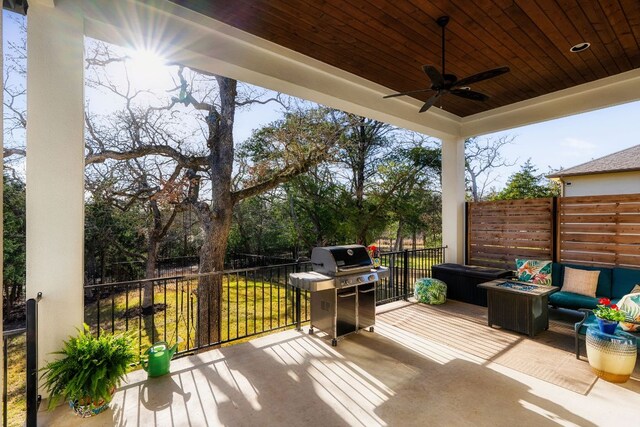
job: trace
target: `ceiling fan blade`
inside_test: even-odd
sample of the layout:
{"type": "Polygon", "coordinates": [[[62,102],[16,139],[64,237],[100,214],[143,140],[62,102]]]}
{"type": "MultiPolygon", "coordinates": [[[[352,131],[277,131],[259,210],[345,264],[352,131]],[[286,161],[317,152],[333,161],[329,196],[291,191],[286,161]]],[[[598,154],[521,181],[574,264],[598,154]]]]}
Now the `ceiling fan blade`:
{"type": "Polygon", "coordinates": [[[453,85],[456,87],[465,86],[485,80],[493,78],[506,73],[510,71],[509,67],[501,67],[495,69],[487,70],[476,74],[462,79],[458,81],[453,85]]]}
{"type": "Polygon", "coordinates": [[[430,79],[432,84],[432,88],[437,89],[441,89],[444,85],[444,79],[442,75],[435,67],[428,65],[423,65],[423,71],[427,74],[430,79]]]}
{"type": "Polygon", "coordinates": [[[477,92],[469,90],[463,89],[451,89],[449,92],[454,95],[464,98],[479,101],[485,101],[489,99],[487,95],[477,92]]]}
{"type": "Polygon", "coordinates": [[[421,113],[426,111],[432,106],[433,106],[436,101],[441,97],[442,93],[443,92],[439,91],[438,92],[428,99],[418,112],[421,113]]]}
{"type": "Polygon", "coordinates": [[[427,91],[431,91],[433,89],[428,88],[426,89],[422,89],[404,92],[392,94],[384,96],[383,95],[383,99],[395,97],[400,96],[408,95],[425,92],[427,91]]]}

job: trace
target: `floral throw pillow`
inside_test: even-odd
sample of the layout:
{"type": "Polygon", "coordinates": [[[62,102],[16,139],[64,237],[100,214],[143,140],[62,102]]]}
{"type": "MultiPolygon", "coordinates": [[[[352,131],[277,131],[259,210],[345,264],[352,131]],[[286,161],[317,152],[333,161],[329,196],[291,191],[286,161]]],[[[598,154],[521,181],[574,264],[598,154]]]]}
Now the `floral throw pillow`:
{"type": "Polygon", "coordinates": [[[523,259],[516,259],[516,273],[518,281],[528,282],[536,284],[550,286],[552,283],[552,261],[529,260],[523,259]]]}
{"type": "MultiPolygon", "coordinates": [[[[625,313],[625,320],[620,323],[621,328],[625,331],[632,332],[636,332],[640,331],[640,293],[631,293],[626,295],[619,301],[618,305],[619,309],[625,313]]],[[[632,291],[636,291],[637,287],[632,291]]]]}

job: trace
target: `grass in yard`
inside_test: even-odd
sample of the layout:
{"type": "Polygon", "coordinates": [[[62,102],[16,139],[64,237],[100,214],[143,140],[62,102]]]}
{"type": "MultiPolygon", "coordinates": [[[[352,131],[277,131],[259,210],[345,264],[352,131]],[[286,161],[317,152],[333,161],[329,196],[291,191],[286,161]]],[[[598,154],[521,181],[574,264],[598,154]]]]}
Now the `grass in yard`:
{"type": "MultiPolygon", "coordinates": [[[[85,307],[85,322],[95,331],[99,328],[106,332],[121,332],[127,330],[133,335],[137,353],[142,354],[153,342],[165,341],[171,345],[177,342],[179,351],[187,351],[195,346],[197,315],[196,279],[167,282],[160,281],[154,287],[154,305],[162,304],[164,308],[153,314],[140,316],[140,302],[144,292],[135,285],[117,288],[109,295],[102,294],[99,302],[93,301],[85,307]]],[[[294,303],[295,293],[291,288],[266,280],[233,276],[224,278],[222,285],[222,309],[220,319],[220,341],[225,342],[238,340],[250,335],[266,333],[272,330],[292,325],[294,321],[294,303]]],[[[302,319],[307,318],[308,295],[302,294],[302,319]]]]}
{"type": "Polygon", "coordinates": [[[7,396],[8,402],[7,413],[8,427],[14,427],[23,426],[25,422],[26,404],[25,394],[26,390],[26,336],[24,334],[8,338],[8,356],[7,363],[8,367],[7,374],[7,396]]]}
{"type": "MultiPolygon", "coordinates": [[[[418,254],[417,256],[410,253],[408,259],[408,267],[410,271],[414,270],[426,272],[430,270],[433,265],[436,265],[442,262],[436,256],[428,257],[425,255],[418,254]]],[[[404,267],[404,257],[402,253],[392,256],[385,256],[381,258],[381,265],[387,267],[392,267],[402,270],[404,267]]]]}

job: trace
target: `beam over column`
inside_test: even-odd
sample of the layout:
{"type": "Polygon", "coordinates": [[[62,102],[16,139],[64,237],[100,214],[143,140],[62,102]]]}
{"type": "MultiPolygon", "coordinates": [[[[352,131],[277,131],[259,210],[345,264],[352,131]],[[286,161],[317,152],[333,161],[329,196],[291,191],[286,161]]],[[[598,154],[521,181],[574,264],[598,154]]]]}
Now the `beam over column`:
{"type": "Polygon", "coordinates": [[[442,225],[443,245],[447,245],[446,256],[447,262],[464,263],[464,213],[465,191],[465,162],[464,143],[465,139],[457,136],[442,138],[442,225]]]}
{"type": "Polygon", "coordinates": [[[40,367],[54,356],[49,353],[60,349],[62,341],[82,326],[83,318],[84,161],[83,76],[84,34],[82,12],[76,8],[79,2],[59,1],[53,8],[36,1],[30,3],[27,30],[28,51],[27,100],[27,192],[26,199],[27,221],[26,263],[27,273],[27,298],[35,298],[38,292],[44,293],[39,305],[38,334],[39,355],[38,362],[40,367]]]}

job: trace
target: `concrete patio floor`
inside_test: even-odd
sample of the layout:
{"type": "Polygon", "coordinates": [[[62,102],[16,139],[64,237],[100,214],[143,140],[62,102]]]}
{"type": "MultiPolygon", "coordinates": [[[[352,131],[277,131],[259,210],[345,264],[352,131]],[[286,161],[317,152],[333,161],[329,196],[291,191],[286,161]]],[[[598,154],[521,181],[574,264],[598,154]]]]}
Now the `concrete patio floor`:
{"type": "Polygon", "coordinates": [[[573,426],[638,425],[640,412],[640,361],[627,384],[614,384],[592,377],[586,359],[576,360],[572,353],[573,340],[569,325],[554,327],[532,339],[523,335],[486,326],[486,308],[450,301],[438,308],[403,302],[380,306],[375,333],[363,332],[347,337],[334,347],[320,334],[312,335],[292,330],[267,336],[245,343],[175,360],[172,364],[172,375],[148,380],[144,371],[129,373],[128,382],[116,394],[109,410],[98,416],[83,420],[74,416],[66,405],[50,413],[39,412],[39,424],[49,426],[217,426],[265,426],[278,425],[301,426],[384,425],[395,426],[426,425],[449,426],[537,426],[552,425],[573,426]]]}

